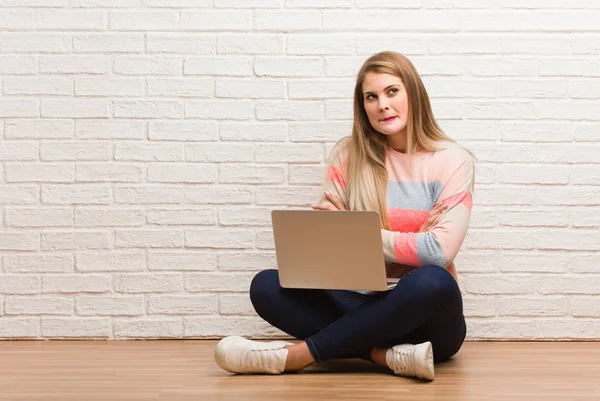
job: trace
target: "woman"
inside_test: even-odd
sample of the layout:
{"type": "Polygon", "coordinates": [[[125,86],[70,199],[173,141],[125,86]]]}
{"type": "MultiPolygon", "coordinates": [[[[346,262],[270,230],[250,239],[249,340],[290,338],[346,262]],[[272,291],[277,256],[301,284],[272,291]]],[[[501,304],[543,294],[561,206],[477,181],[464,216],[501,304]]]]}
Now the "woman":
{"type": "Polygon", "coordinates": [[[274,326],[303,341],[297,344],[280,341],[258,342],[235,336],[222,339],[215,350],[216,361],[223,369],[237,373],[279,373],[301,370],[313,363],[335,358],[360,358],[389,367],[395,374],[434,380],[434,363],[449,359],[460,349],[466,334],[461,295],[453,261],[466,235],[471,212],[474,177],[474,156],[442,132],[433,115],[426,90],[415,68],[407,58],[397,53],[388,51],[373,55],[363,65],[358,74],[354,95],[354,119],[352,135],[341,140],[332,151],[321,197],[313,208],[319,210],[374,210],[380,213],[387,276],[401,278],[395,288],[389,291],[372,293],[332,290],[284,289],[279,284],[278,270],[265,270],[255,275],[250,290],[251,301],[258,315],[274,326]]]}

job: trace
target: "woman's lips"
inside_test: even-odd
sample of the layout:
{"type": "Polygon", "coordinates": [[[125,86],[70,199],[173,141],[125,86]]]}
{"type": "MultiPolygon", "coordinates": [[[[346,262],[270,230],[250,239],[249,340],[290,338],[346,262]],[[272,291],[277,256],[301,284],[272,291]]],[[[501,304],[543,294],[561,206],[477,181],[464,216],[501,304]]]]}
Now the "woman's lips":
{"type": "Polygon", "coordinates": [[[392,121],[397,117],[395,116],[391,116],[393,117],[389,117],[381,121],[385,122],[388,122],[392,121]]]}

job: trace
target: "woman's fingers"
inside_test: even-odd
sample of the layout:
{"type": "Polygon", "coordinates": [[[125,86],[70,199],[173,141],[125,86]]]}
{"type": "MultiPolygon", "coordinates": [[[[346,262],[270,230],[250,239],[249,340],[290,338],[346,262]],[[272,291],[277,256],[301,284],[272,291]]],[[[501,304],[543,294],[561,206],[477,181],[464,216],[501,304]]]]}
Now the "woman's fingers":
{"type": "Polygon", "coordinates": [[[345,208],[341,202],[330,193],[329,192],[325,192],[325,194],[328,200],[335,206],[337,210],[345,210],[345,208]]]}

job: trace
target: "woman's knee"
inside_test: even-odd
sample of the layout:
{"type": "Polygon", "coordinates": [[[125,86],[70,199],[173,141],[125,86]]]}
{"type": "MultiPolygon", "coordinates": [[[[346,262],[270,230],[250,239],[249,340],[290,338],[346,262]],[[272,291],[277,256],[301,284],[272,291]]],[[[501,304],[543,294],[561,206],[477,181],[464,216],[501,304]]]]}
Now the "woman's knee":
{"type": "Polygon", "coordinates": [[[255,275],[251,283],[249,291],[250,299],[255,309],[260,308],[261,305],[266,304],[272,301],[272,295],[274,291],[278,291],[281,287],[280,286],[278,272],[276,269],[271,269],[267,270],[264,270],[255,275]]]}
{"type": "Polygon", "coordinates": [[[460,299],[460,290],[456,281],[452,275],[443,267],[435,265],[426,265],[412,271],[412,275],[416,276],[415,284],[418,288],[421,294],[428,294],[434,296],[439,299],[460,299]]]}

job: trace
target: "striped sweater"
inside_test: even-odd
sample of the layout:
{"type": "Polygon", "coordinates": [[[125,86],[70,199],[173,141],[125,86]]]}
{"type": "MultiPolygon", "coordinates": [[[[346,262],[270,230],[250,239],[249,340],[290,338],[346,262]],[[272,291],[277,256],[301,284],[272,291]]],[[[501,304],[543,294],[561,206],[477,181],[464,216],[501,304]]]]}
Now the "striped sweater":
{"type": "MultiPolygon", "coordinates": [[[[435,152],[424,152],[408,155],[386,147],[386,164],[388,176],[387,191],[387,209],[391,230],[382,229],[383,250],[388,270],[388,277],[399,277],[412,268],[431,264],[446,267],[456,279],[453,261],[463,242],[467,232],[472,206],[474,179],[474,161],[470,154],[457,146],[435,152]],[[426,232],[417,233],[427,218],[430,210],[439,203],[446,205],[447,209],[436,224],[426,232]],[[404,269],[394,269],[394,265],[403,265],[404,269]]],[[[329,202],[323,193],[327,191],[344,201],[347,179],[347,152],[346,148],[349,137],[338,144],[330,156],[320,198],[318,204],[324,205],[329,202]]]]}

